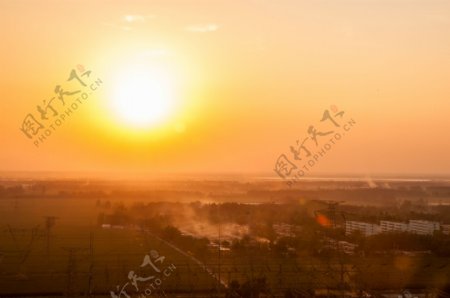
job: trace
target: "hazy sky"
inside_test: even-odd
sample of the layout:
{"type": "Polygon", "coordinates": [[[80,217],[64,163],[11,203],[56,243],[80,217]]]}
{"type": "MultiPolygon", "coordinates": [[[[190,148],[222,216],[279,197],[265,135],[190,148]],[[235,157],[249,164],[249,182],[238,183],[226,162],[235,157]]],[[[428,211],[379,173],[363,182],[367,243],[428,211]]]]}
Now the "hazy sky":
{"type": "MultiPolygon", "coordinates": [[[[324,173],[387,174],[450,174],[450,0],[408,0],[212,1],[46,1],[4,1],[0,3],[1,52],[0,121],[2,140],[0,148],[0,171],[29,171],[204,172],[271,172],[280,153],[293,158],[289,147],[308,136],[308,126],[319,124],[323,113],[333,105],[357,123],[313,168],[310,175],[324,173]],[[31,113],[38,120],[51,125],[80,94],[66,95],[66,106],[56,97],[53,102],[58,117],[49,112],[46,123],[36,108],[56,96],[55,89],[58,84],[66,92],[73,91],[75,80],[67,81],[72,68],[81,73],[78,64],[91,71],[90,79],[101,79],[102,83],[38,148],[20,129],[26,116],[31,113]],[[148,113],[138,105],[146,95],[153,105],[149,123],[137,126],[134,121],[148,113]]],[[[34,138],[44,133],[42,128],[34,138]]]]}

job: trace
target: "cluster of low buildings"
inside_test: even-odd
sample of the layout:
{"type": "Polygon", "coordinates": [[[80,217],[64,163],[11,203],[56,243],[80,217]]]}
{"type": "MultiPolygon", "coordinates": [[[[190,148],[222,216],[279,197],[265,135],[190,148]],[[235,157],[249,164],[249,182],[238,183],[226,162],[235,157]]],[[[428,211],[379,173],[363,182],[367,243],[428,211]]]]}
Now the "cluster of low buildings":
{"type": "Polygon", "coordinates": [[[301,228],[298,226],[293,225],[285,223],[275,223],[277,224],[273,224],[273,228],[278,237],[295,237],[297,233],[301,231],[301,228]]]}
{"type": "Polygon", "coordinates": [[[433,235],[435,231],[441,230],[441,226],[439,222],[423,220],[410,220],[407,223],[403,222],[398,222],[381,220],[378,224],[355,221],[346,221],[345,225],[345,229],[346,235],[352,234],[353,232],[358,231],[365,236],[369,236],[376,235],[382,233],[399,232],[403,232],[415,234],[420,235],[433,235]]]}
{"type": "Polygon", "coordinates": [[[323,240],[323,248],[334,250],[338,250],[344,253],[349,255],[353,255],[358,245],[356,244],[345,241],[341,241],[335,240],[331,238],[325,237],[323,240]]]}

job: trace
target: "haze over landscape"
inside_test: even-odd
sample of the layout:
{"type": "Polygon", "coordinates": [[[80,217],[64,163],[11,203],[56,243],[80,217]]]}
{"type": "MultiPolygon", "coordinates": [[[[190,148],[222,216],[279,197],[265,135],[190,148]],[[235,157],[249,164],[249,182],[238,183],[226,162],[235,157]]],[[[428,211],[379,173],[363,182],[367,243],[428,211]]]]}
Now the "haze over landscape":
{"type": "Polygon", "coordinates": [[[0,58],[0,112],[0,297],[37,297],[144,298],[148,297],[205,298],[450,298],[450,117],[450,0],[141,0],[122,1],[114,0],[4,0],[0,2],[1,53],[0,58]]]}

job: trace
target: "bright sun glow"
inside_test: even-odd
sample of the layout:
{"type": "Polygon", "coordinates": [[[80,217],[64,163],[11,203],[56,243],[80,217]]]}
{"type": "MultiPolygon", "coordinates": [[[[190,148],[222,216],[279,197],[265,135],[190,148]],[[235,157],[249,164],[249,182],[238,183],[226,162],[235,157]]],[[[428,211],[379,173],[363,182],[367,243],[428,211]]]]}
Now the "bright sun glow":
{"type": "Polygon", "coordinates": [[[119,118],[127,124],[138,127],[148,127],[159,123],[167,119],[174,107],[173,83],[172,78],[167,70],[161,68],[149,66],[133,66],[128,69],[121,71],[112,95],[112,107],[119,118]]]}

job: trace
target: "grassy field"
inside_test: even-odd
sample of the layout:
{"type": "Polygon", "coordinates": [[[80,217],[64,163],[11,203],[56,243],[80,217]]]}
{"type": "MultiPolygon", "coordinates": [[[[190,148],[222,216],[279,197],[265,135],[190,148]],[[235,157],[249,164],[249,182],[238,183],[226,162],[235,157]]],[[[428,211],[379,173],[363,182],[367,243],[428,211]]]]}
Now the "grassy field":
{"type": "Polygon", "coordinates": [[[128,229],[103,229],[96,226],[97,211],[93,200],[46,200],[20,200],[17,205],[11,200],[0,200],[0,251],[1,255],[0,268],[0,296],[12,293],[18,294],[33,293],[69,293],[108,292],[128,282],[128,272],[132,270],[142,276],[158,275],[140,268],[144,258],[152,250],[158,251],[160,255],[165,257],[164,262],[159,265],[162,269],[174,263],[176,268],[160,287],[175,291],[188,289],[201,291],[214,289],[216,283],[206,271],[159,240],[142,232],[128,229]],[[44,217],[49,215],[57,217],[55,226],[51,229],[49,250],[47,252],[47,237],[44,217]]]}
{"type": "MultiPolygon", "coordinates": [[[[195,293],[196,297],[218,294],[219,257],[216,251],[197,257],[197,262],[189,252],[181,252],[151,234],[132,228],[101,228],[96,224],[99,211],[95,206],[96,201],[91,199],[30,199],[0,200],[0,297],[10,296],[23,297],[34,295],[51,296],[109,296],[109,292],[130,282],[127,274],[134,270],[139,277],[153,276],[162,280],[160,288],[172,293],[195,293]],[[154,250],[165,257],[163,264],[157,264],[162,270],[173,264],[176,269],[168,276],[152,271],[149,267],[141,268],[144,257],[154,250]],[[46,216],[57,216],[48,241],[45,220],[46,216]],[[200,267],[198,261],[205,265],[200,267]]],[[[418,257],[402,256],[353,257],[340,264],[338,259],[320,259],[309,256],[289,257],[275,257],[271,255],[259,255],[251,251],[238,253],[222,252],[220,259],[220,279],[228,286],[233,280],[243,284],[248,281],[262,278],[266,280],[267,287],[274,296],[282,296],[286,289],[314,289],[338,288],[343,284],[354,289],[370,289],[374,290],[415,288],[441,288],[450,282],[450,260],[427,255],[418,257]]],[[[130,285],[126,288],[129,294],[144,293],[150,282],[139,282],[139,292],[130,285]]]]}

